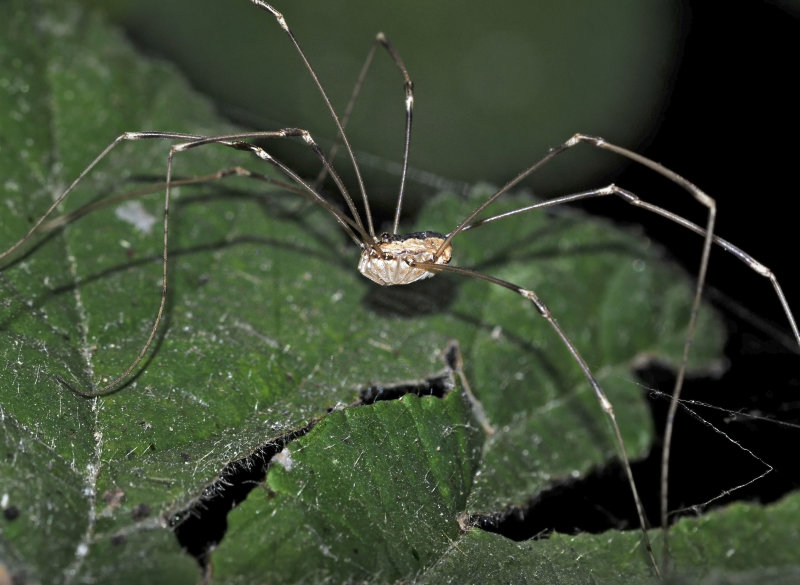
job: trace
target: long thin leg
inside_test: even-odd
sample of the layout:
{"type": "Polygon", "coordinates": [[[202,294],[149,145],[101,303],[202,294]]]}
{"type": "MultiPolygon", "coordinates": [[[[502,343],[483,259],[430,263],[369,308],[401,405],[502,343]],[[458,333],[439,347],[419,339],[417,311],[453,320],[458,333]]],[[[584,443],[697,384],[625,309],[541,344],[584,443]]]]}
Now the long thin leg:
{"type": "MultiPolygon", "coordinates": [[[[406,67],[399,54],[381,31],[375,37],[360,71],[348,103],[341,118],[342,130],[346,127],[374,57],[378,45],[382,45],[390,55],[403,76],[404,80],[406,118],[403,158],[401,176],[392,233],[397,234],[407,176],[413,109],[413,83],[406,67]]],[[[328,160],[333,162],[340,146],[340,135],[336,139],[327,156],[328,160]]],[[[319,187],[328,174],[328,168],[323,166],[315,182],[315,187],[319,187]]]]}
{"type": "MultiPolygon", "coordinates": [[[[160,183],[122,194],[104,198],[101,200],[89,203],[75,210],[38,225],[37,233],[46,233],[64,226],[82,217],[100,209],[157,192],[163,192],[166,187],[166,183],[160,183]]],[[[242,176],[259,180],[279,187],[284,190],[305,196],[304,191],[294,186],[259,173],[254,172],[239,166],[219,170],[211,174],[180,179],[176,179],[171,183],[175,187],[212,183],[231,176],[242,176]]]]}
{"type": "Polygon", "coordinates": [[[115,139],[100,152],[67,188],[64,192],[59,195],[45,212],[21,238],[0,254],[0,261],[13,253],[29,239],[64,200],[72,193],[75,188],[115,147],[124,142],[145,139],[166,139],[189,140],[201,138],[201,136],[183,133],[161,132],[125,132],[115,139]]]}
{"type": "MultiPolygon", "coordinates": [[[[167,297],[168,263],[169,209],[172,188],[175,184],[172,178],[175,153],[210,144],[216,144],[238,150],[247,150],[276,167],[296,185],[300,188],[301,193],[315,203],[328,210],[358,245],[370,245],[370,240],[361,223],[357,213],[352,220],[334,207],[294,172],[272,156],[265,149],[244,140],[260,138],[283,138],[300,137],[320,158],[342,190],[342,194],[354,209],[341,180],[332,168],[321,150],[307,131],[299,129],[285,129],[277,131],[255,132],[208,137],[191,134],[164,132],[125,132],[112,142],[91,162],[56,200],[22,238],[0,255],[0,260],[15,251],[40,229],[46,220],[56,208],[93,169],[119,144],[124,141],[156,138],[190,140],[184,143],[171,146],[167,159],[167,170],[164,198],[162,268],[162,283],[161,300],[150,333],[136,357],[120,375],[101,387],[90,391],[85,391],[74,388],[60,375],[56,376],[57,380],[77,394],[87,397],[103,395],[117,387],[128,378],[144,357],[152,344],[164,315],[167,297]]],[[[252,176],[246,170],[242,176],[252,176]]]]}
{"type": "Polygon", "coordinates": [[[309,199],[325,208],[332,214],[358,245],[369,245],[375,239],[366,233],[357,210],[343,182],[310,134],[307,130],[295,128],[285,128],[280,130],[272,131],[242,132],[234,134],[199,138],[190,142],[173,146],[170,154],[210,144],[217,144],[239,150],[246,150],[274,166],[304,191],[309,199]],[[245,141],[257,139],[271,139],[273,138],[301,138],[305,144],[311,148],[327,168],[337,185],[353,217],[352,221],[334,207],[309,184],[288,167],[273,157],[265,149],[245,141]],[[350,231],[351,226],[360,235],[359,239],[350,231]]]}
{"type": "Polygon", "coordinates": [[[397,200],[393,224],[392,233],[397,235],[401,212],[404,192],[407,176],[412,120],[414,96],[413,95],[413,84],[406,67],[400,56],[382,32],[376,36],[376,41],[382,44],[391,56],[404,78],[406,118],[404,141],[404,146],[401,179],[397,200]]]}
{"type": "Polygon", "coordinates": [[[354,170],[362,197],[369,234],[374,238],[375,234],[370,208],[363,179],[352,148],[339,118],[324,88],[296,38],[286,22],[282,14],[269,4],[261,0],[250,0],[253,4],[271,13],[276,19],[294,46],[322,97],[325,104],[336,126],[354,170]]]}
{"type": "Polygon", "coordinates": [[[641,164],[659,173],[682,187],[708,209],[708,214],[700,262],[693,301],[679,369],[676,378],[668,411],[662,448],[661,473],[661,526],[664,531],[663,546],[663,557],[665,564],[668,560],[669,544],[667,536],[669,517],[668,501],[669,471],[669,463],[675,419],[688,363],[689,355],[694,338],[697,319],[707,272],[716,216],[716,204],[714,200],[690,182],[656,162],[626,149],[616,146],[598,138],[576,135],[575,139],[614,152],[641,164]]]}
{"type": "MultiPolygon", "coordinates": [[[[633,193],[613,184],[604,187],[566,195],[543,201],[504,213],[481,219],[463,227],[462,233],[505,218],[531,211],[576,202],[581,200],[612,195],[617,196],[627,203],[637,207],[661,216],[705,238],[707,234],[704,228],[666,209],[643,200],[633,193]]],[[[768,267],[735,245],[719,236],[713,234],[712,239],[713,243],[734,256],[759,275],[768,279],[775,292],[793,335],[798,350],[800,350],[800,329],[779,282],[773,271],[768,267]]]]}
{"type": "MultiPolygon", "coordinates": [[[[602,138],[580,134],[576,134],[568,140],[548,153],[509,181],[465,218],[444,240],[436,254],[442,253],[456,236],[465,230],[481,212],[513,187],[561,154],[582,143],[613,152],[640,164],[665,177],[685,190],[708,210],[706,225],[702,228],[696,226],[704,238],[693,300],[680,363],[667,416],[662,451],[660,502],[662,527],[666,535],[668,524],[668,505],[669,461],[675,418],[685,377],[689,355],[694,337],[698,313],[705,283],[711,247],[714,242],[714,229],[716,214],[716,202],[691,182],[660,164],[634,152],[607,142],[602,138]]],[[[795,332],[796,327],[782,292],[776,281],[771,279],[795,332]]],[[[665,212],[660,214],[682,225],[679,216],[651,205],[650,211],[658,209],[665,212]]],[[[749,263],[751,267],[758,272],[766,275],[761,264],[749,263]]],[[[665,561],[668,557],[668,540],[665,536],[663,550],[665,561]]]]}
{"type": "Polygon", "coordinates": [[[488,437],[495,433],[495,429],[491,424],[482,404],[472,391],[469,383],[463,368],[463,359],[458,342],[451,339],[443,352],[443,358],[447,367],[458,376],[464,392],[467,397],[475,417],[488,437]]]}
{"type": "MultiPolygon", "coordinates": [[[[342,130],[346,129],[359,95],[369,69],[374,58],[377,46],[377,40],[373,40],[369,50],[360,71],[344,111],[341,117],[342,130]]],[[[336,138],[333,143],[327,155],[328,160],[333,162],[338,153],[341,144],[341,135],[337,134],[336,138]]],[[[315,188],[320,189],[328,174],[328,168],[323,166],[320,170],[314,182],[315,188]]]]}
{"type": "Polygon", "coordinates": [[[417,266],[424,267],[431,270],[442,270],[466,276],[480,279],[505,288],[532,302],[539,314],[550,324],[582,371],[593,390],[602,409],[606,414],[611,424],[620,456],[634,500],[643,537],[643,541],[655,573],[660,577],[660,569],[655,557],[647,530],[647,523],[642,502],[632,474],[630,461],[614,411],[613,406],[589,367],[575,346],[563,330],[547,306],[539,298],[534,291],[523,288],[517,285],[484,273],[454,266],[430,263],[416,263],[417,266]]]}
{"type": "MultiPolygon", "coordinates": [[[[186,133],[151,131],[125,132],[108,144],[51,204],[48,208],[27,231],[12,245],[0,253],[0,262],[11,255],[29,240],[36,233],[44,229],[52,229],[57,226],[45,223],[61,203],[65,201],[80,183],[118,146],[124,142],[148,139],[189,140],[195,145],[215,143],[238,149],[252,150],[258,148],[240,141],[248,139],[299,136],[307,132],[295,129],[290,133],[285,130],[272,132],[256,132],[216,137],[208,137],[186,133]]],[[[348,225],[361,232],[363,238],[363,228],[359,229],[328,203],[316,192],[308,187],[294,191],[303,194],[314,193],[311,197],[312,201],[321,204],[334,214],[340,222],[344,219],[344,225],[348,225]]],[[[360,226],[361,222],[346,190],[342,194],[354,215],[356,223],[360,226]]],[[[306,141],[320,155],[319,149],[309,134],[306,141]]],[[[173,186],[183,185],[183,181],[173,181],[173,186]]],[[[209,180],[214,180],[218,173],[214,173],[209,180]]],[[[324,164],[330,166],[327,160],[323,158],[324,164]]],[[[360,246],[361,240],[354,238],[360,246]]],[[[96,204],[101,207],[104,202],[96,204]]]]}

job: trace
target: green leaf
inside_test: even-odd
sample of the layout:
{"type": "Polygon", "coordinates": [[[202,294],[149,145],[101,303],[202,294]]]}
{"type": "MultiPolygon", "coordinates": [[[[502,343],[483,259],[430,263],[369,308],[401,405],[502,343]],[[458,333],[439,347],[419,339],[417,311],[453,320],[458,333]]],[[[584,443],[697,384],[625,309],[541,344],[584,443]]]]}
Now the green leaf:
{"type": "MultiPolygon", "coordinates": [[[[491,580],[495,550],[528,550],[556,570],[585,576],[597,569],[550,550],[560,539],[519,545],[458,525],[465,513],[495,512],[524,502],[554,480],[582,474],[610,460],[617,451],[604,414],[570,354],[529,302],[498,286],[445,274],[411,287],[380,289],[356,273],[358,253],[328,213],[268,184],[238,178],[177,189],[171,210],[168,318],[140,370],[120,391],[99,399],[83,399],[56,381],[59,375],[81,390],[96,387],[125,370],[146,340],[160,297],[162,196],[158,194],[106,207],[51,233],[41,234],[2,266],[0,278],[0,419],[3,431],[0,485],[3,507],[19,513],[2,521],[0,559],[9,574],[40,582],[146,581],[196,582],[197,562],[182,550],[169,527],[210,494],[227,488],[217,477],[227,469],[264,464],[255,457],[265,445],[317,423],[270,464],[268,476],[229,517],[231,528],[211,557],[219,581],[306,582],[325,579],[388,582],[421,576],[439,582],[461,573],[447,569],[465,549],[477,565],[471,580],[491,580]],[[428,379],[437,374],[456,390],[443,398],[419,397],[355,407],[362,389],[428,379]],[[454,338],[461,345],[467,377],[497,432],[487,439],[451,370],[443,370],[441,353],[454,338]]],[[[4,181],[0,245],[11,245],[105,146],[124,131],[167,130],[211,135],[234,131],[168,67],[137,56],[117,32],[69,3],[15,0],[1,4],[0,167],[4,181]]],[[[630,454],[646,451],[652,436],[630,365],[644,355],[676,360],[685,332],[692,283],[666,264],[648,243],[578,214],[527,214],[459,237],[454,262],[536,289],[589,362],[614,403],[630,454]]],[[[62,211],[164,180],[169,143],[161,139],[121,143],[80,185],[62,211]]],[[[177,177],[199,176],[238,164],[270,174],[261,161],[215,144],[175,155],[177,177]]],[[[492,191],[481,185],[467,198],[442,193],[428,202],[415,229],[448,231],[492,191]]],[[[721,342],[715,315],[703,310],[692,368],[713,364],[721,342]]],[[[633,533],[606,537],[618,563],[643,576],[650,573],[633,533]]],[[[531,202],[525,193],[504,197],[496,212],[531,202]]]]}
{"type": "MultiPolygon", "coordinates": [[[[439,561],[418,580],[422,583],[485,583],[488,574],[497,582],[589,583],[659,583],[642,564],[631,562],[631,552],[638,548],[640,536],[634,532],[571,536],[556,535],[545,541],[516,543],[492,534],[472,531],[459,540],[439,561]]],[[[798,531],[796,520],[800,507],[800,497],[793,495],[766,509],[757,505],[738,503],[698,519],[684,519],[673,528],[670,537],[672,555],[679,572],[667,574],[666,583],[795,583],[800,573],[795,545],[798,531]]],[[[653,531],[654,546],[660,546],[660,535],[653,531]]]]}

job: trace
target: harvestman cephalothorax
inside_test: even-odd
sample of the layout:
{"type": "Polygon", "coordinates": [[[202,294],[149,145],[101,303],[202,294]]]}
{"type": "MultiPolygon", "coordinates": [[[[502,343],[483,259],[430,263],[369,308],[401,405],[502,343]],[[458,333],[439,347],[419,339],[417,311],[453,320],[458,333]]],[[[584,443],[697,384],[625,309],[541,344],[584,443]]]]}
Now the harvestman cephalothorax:
{"type": "MultiPolygon", "coordinates": [[[[0,261],[13,253],[36,233],[54,225],[48,218],[86,176],[119,144],[130,141],[157,139],[175,141],[168,154],[164,203],[161,301],[149,334],[137,356],[123,372],[102,387],[88,391],[73,389],[76,393],[89,397],[100,396],[120,387],[129,379],[150,350],[164,316],[167,299],[169,208],[172,189],[183,181],[173,180],[173,160],[178,153],[211,144],[247,151],[278,169],[291,183],[287,188],[328,211],[361,250],[358,269],[364,276],[382,286],[407,284],[432,277],[441,272],[450,272],[503,287],[531,302],[536,312],[548,322],[584,376],[609,420],[637,509],[645,543],[655,572],[660,571],[648,539],[645,517],[613,406],[575,345],[544,302],[534,291],[487,274],[449,264],[457,236],[469,230],[499,221],[510,216],[591,198],[613,195],[632,205],[666,218],[702,236],[703,240],[692,311],[688,318],[687,333],[668,415],[662,460],[661,515],[664,528],[668,523],[667,496],[670,439],[693,338],[711,247],[716,245],[740,259],[748,267],[772,283],[796,340],[800,346],[800,332],[777,280],[769,269],[732,244],[714,235],[715,202],[695,185],[658,163],[596,137],[577,134],[526,168],[487,199],[448,233],[428,232],[398,233],[408,165],[414,97],[412,80],[401,58],[383,34],[378,34],[362,69],[351,101],[342,117],[336,112],[313,68],[283,17],[275,8],[260,0],[250,0],[258,7],[271,13],[288,36],[312,78],[338,130],[338,137],[356,176],[363,215],[332,163],[335,153],[325,154],[306,130],[296,128],[215,136],[159,131],[135,131],[122,134],[97,155],[20,240],[0,254],[0,261]],[[356,95],[375,53],[381,47],[388,52],[404,79],[406,123],[402,171],[395,214],[391,233],[376,234],[365,186],[345,128],[356,95]],[[556,157],[580,144],[610,151],[650,169],[680,186],[708,210],[706,225],[697,225],[663,208],[648,203],[629,191],[613,185],[551,199],[498,215],[480,219],[480,215],[499,198],[556,157]],[[326,199],[314,183],[302,178],[255,142],[265,138],[300,138],[315,154],[322,163],[322,175],[331,177],[348,209],[343,211],[326,199]]],[[[232,174],[264,180],[256,173],[237,167],[215,173],[214,178],[232,174]]]]}

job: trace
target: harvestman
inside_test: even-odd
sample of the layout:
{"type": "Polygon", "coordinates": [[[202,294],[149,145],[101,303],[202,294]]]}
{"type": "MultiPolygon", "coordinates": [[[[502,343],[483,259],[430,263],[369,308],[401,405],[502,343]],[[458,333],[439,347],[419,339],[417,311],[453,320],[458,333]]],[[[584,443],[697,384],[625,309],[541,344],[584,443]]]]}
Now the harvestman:
{"type": "Polygon", "coordinates": [[[645,545],[655,572],[661,573],[646,531],[647,524],[627,453],[612,405],[587,364],[545,304],[534,291],[481,272],[450,265],[454,239],[461,233],[517,214],[591,198],[613,195],[630,204],[666,218],[703,237],[701,260],[687,332],[666,423],[661,472],[661,523],[665,530],[668,524],[667,495],[670,446],[674,420],[685,375],[708,265],[711,246],[715,244],[738,258],[751,269],[771,282],[796,340],[800,346],[800,333],[788,303],[776,278],[768,268],[734,245],[714,235],[716,207],[714,200],[686,179],[650,159],[596,137],[577,134],[522,171],[482,203],[449,233],[425,232],[398,234],[398,228],[407,173],[413,109],[413,84],[400,56],[382,33],[377,35],[359,75],[352,97],[343,116],[337,114],[314,70],[280,12],[261,0],[249,0],[255,5],[271,13],[296,49],[338,129],[338,141],[329,154],[325,155],[307,130],[293,128],[215,136],[159,131],[125,132],[101,151],[35,223],[23,237],[0,255],[0,261],[13,253],[37,232],[64,223],[63,219],[44,223],[85,177],[120,143],[148,139],[181,141],[171,146],[168,156],[164,201],[161,301],[148,337],[138,354],[125,371],[102,387],[89,391],[74,389],[58,375],[59,381],[80,395],[90,397],[103,395],[122,385],[142,361],[152,344],[165,312],[167,292],[169,206],[172,188],[180,184],[215,180],[232,174],[279,184],[327,210],[362,251],[357,269],[366,277],[383,286],[407,284],[432,277],[443,271],[483,280],[508,289],[530,301],[559,337],[588,382],[610,423],[636,507],[645,545]],[[379,44],[387,51],[404,78],[406,122],[402,169],[392,233],[376,234],[364,183],[355,156],[344,129],[363,80],[379,44]],[[634,194],[613,184],[544,201],[498,215],[476,220],[494,201],[560,154],[582,143],[612,152],[650,169],[680,186],[709,211],[705,226],[699,226],[663,208],[643,201],[634,194]],[[214,174],[185,181],[173,180],[173,162],[175,154],[209,144],[216,144],[251,153],[275,167],[292,182],[288,185],[240,167],[225,169],[214,174]],[[316,183],[308,182],[252,141],[267,138],[300,138],[321,160],[322,170],[316,183]],[[358,212],[353,198],[332,165],[340,141],[355,172],[365,219],[358,212]],[[349,211],[349,215],[325,199],[316,186],[327,174],[332,178],[349,211]]]}

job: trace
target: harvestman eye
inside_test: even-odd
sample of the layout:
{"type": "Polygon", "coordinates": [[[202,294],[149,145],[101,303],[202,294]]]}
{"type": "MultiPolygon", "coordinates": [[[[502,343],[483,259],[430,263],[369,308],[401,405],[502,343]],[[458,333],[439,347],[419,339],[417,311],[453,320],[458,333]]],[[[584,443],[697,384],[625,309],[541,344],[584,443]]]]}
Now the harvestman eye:
{"type": "Polygon", "coordinates": [[[256,6],[271,14],[288,37],[311,77],[338,130],[338,142],[329,154],[325,154],[307,129],[294,128],[213,136],[161,131],[133,131],[122,134],[101,151],[56,200],[27,233],[0,255],[0,260],[15,252],[35,234],[60,224],[59,220],[46,222],[56,209],[111,151],[124,142],[146,140],[167,140],[173,142],[167,158],[164,203],[161,299],[151,329],[138,354],[124,371],[102,387],[90,390],[73,388],[58,375],[60,382],[78,394],[89,397],[100,396],[125,385],[150,350],[165,313],[167,295],[169,218],[171,194],[177,185],[218,179],[233,175],[277,183],[327,211],[361,251],[358,269],[362,275],[381,286],[405,285],[448,272],[505,288],[530,302],[532,310],[547,321],[591,389],[612,427],[615,442],[638,514],[643,540],[655,573],[660,574],[660,566],[650,544],[644,512],[613,406],[577,347],[558,323],[557,318],[535,291],[475,270],[450,264],[458,238],[464,232],[493,224],[508,217],[591,198],[613,196],[641,209],[663,217],[701,236],[704,242],[699,251],[700,265],[691,313],[687,317],[687,332],[668,415],[662,457],[660,502],[662,526],[666,531],[668,524],[667,494],[670,446],[674,419],[686,371],[712,246],[717,246],[741,260],[749,269],[768,279],[774,288],[796,341],[800,346],[800,334],[792,312],[777,280],[768,268],[734,245],[714,234],[716,207],[714,200],[693,184],[676,173],[649,159],[597,137],[577,134],[547,153],[506,183],[447,233],[428,231],[402,234],[399,227],[409,159],[414,93],[412,80],[399,54],[381,32],[375,38],[344,116],[338,114],[300,45],[280,12],[262,0],[249,0],[256,6]],[[345,130],[350,111],[374,55],[379,50],[386,51],[403,77],[405,92],[405,137],[401,176],[392,232],[376,234],[365,185],[354,153],[345,130]],[[540,202],[512,211],[486,217],[480,215],[503,195],[558,156],[580,144],[612,152],[665,177],[676,184],[707,209],[707,222],[701,226],[658,206],[646,202],[633,193],[613,184],[540,202]],[[288,182],[282,183],[241,167],[235,167],[190,181],[173,179],[173,161],[179,153],[212,144],[248,152],[277,169],[288,182]],[[319,159],[323,171],[316,182],[306,180],[275,158],[261,145],[254,143],[262,139],[300,139],[319,159]],[[358,197],[352,195],[332,164],[340,144],[356,176],[358,197]],[[335,184],[346,211],[330,201],[317,186],[328,175],[335,184]],[[355,199],[359,200],[363,213],[358,210],[355,199]]]}

